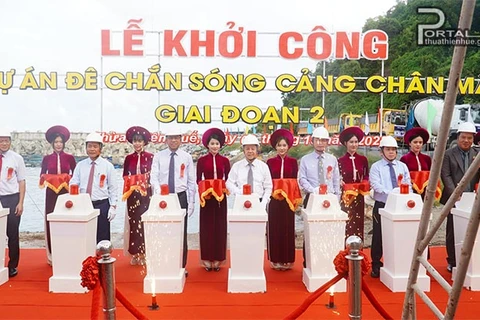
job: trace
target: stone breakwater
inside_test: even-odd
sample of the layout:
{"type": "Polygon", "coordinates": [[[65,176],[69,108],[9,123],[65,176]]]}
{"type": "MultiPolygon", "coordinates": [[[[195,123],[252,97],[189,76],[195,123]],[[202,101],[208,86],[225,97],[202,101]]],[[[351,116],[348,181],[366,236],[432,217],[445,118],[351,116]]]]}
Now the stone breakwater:
{"type": "MultiPolygon", "coordinates": [[[[27,166],[40,166],[43,156],[52,153],[52,146],[46,141],[44,132],[12,132],[12,144],[11,149],[24,157],[27,166]]],[[[102,156],[107,158],[115,165],[123,165],[124,160],[127,155],[133,152],[132,146],[127,142],[106,142],[102,152],[102,156]]],[[[86,157],[85,142],[88,133],[82,132],[71,132],[70,138],[66,143],[65,148],[65,152],[69,153],[78,158],[86,157]]],[[[205,148],[201,144],[182,145],[182,149],[191,154],[194,160],[206,152],[205,148]]],[[[167,147],[164,143],[150,143],[145,148],[147,152],[155,153],[167,147]]]]}

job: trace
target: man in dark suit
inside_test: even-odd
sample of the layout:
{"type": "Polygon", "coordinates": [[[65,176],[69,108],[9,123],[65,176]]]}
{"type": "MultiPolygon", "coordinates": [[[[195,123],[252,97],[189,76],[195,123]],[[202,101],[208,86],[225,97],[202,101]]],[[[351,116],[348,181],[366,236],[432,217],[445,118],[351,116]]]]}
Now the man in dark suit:
{"type": "MultiPolygon", "coordinates": [[[[457,132],[457,146],[446,151],[441,170],[441,178],[444,185],[443,193],[440,201],[443,205],[448,201],[454,190],[464,175],[477,153],[477,152],[472,146],[476,132],[476,126],[472,123],[467,122],[460,125],[457,132]]],[[[452,273],[452,268],[456,266],[453,217],[450,212],[447,217],[446,238],[447,262],[448,262],[447,271],[452,273]]],[[[464,192],[472,192],[476,183],[479,182],[480,172],[477,172],[473,179],[465,186],[464,192]]]]}

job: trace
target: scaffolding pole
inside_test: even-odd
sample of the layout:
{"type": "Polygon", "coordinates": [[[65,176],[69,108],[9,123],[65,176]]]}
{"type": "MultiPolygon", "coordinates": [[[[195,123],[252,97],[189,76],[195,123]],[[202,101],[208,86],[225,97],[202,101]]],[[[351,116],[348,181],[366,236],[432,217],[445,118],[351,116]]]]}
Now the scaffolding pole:
{"type": "MultiPolygon", "coordinates": [[[[424,252],[419,250],[427,232],[433,204],[435,191],[440,175],[442,163],[444,156],[455,103],[467,48],[466,46],[455,46],[453,54],[447,89],[445,97],[444,110],[442,115],[439,133],[437,143],[434,154],[423,208],[416,241],[416,248],[413,254],[410,272],[407,284],[402,314],[402,319],[416,319],[415,309],[414,288],[417,282],[420,263],[416,258],[424,252]]],[[[464,30],[470,29],[475,7],[475,0],[464,0],[462,6],[461,12],[458,25],[458,29],[464,30]]],[[[456,299],[453,311],[452,318],[459,299],[456,299]]],[[[467,271],[465,266],[464,272],[467,271]]]]}

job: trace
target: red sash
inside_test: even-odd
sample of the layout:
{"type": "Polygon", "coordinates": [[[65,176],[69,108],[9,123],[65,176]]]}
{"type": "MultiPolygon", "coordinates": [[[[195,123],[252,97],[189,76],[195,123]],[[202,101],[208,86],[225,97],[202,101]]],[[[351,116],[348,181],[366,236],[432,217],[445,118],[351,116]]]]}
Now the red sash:
{"type": "Polygon", "coordinates": [[[142,196],[146,196],[147,194],[147,189],[149,186],[148,177],[149,179],[149,173],[144,173],[146,174],[128,175],[123,177],[124,179],[124,183],[122,199],[124,201],[129,198],[130,195],[135,191],[136,191],[140,192],[142,196]]]}
{"type": "Polygon", "coordinates": [[[359,183],[352,183],[344,184],[343,189],[342,200],[343,202],[347,207],[351,205],[351,204],[359,194],[363,196],[368,195],[370,192],[370,186],[368,181],[365,180],[359,183]]]}
{"type": "MultiPolygon", "coordinates": [[[[411,170],[410,175],[412,182],[412,188],[419,194],[423,194],[428,184],[429,176],[430,172],[428,171],[412,171],[411,170]]],[[[436,190],[435,191],[435,199],[438,200],[441,198],[442,193],[440,181],[438,181],[436,190]]]]}
{"type": "Polygon", "coordinates": [[[199,182],[198,185],[198,189],[201,207],[205,206],[207,200],[211,199],[212,195],[219,203],[224,199],[224,195],[229,193],[228,189],[226,188],[225,181],[221,179],[207,179],[199,182]]]}
{"type": "Polygon", "coordinates": [[[289,179],[283,178],[285,179],[273,179],[273,186],[272,197],[277,200],[286,200],[288,204],[291,211],[295,212],[298,206],[302,203],[302,199],[300,190],[297,179],[289,179]]]}
{"type": "Polygon", "coordinates": [[[40,188],[44,188],[45,186],[53,191],[57,194],[64,188],[68,191],[69,189],[69,182],[71,178],[69,174],[65,173],[61,173],[63,174],[42,174],[40,178],[39,185],[40,188]]]}

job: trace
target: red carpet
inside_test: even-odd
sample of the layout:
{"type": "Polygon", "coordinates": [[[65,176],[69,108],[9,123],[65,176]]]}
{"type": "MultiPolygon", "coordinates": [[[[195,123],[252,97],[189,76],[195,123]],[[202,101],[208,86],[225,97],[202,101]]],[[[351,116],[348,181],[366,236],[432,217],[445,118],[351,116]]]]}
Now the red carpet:
{"type": "MultiPolygon", "coordinates": [[[[189,273],[183,294],[163,294],[156,297],[161,308],[157,311],[150,311],[147,307],[151,302],[151,296],[143,293],[143,280],[145,273],[143,267],[129,265],[129,261],[119,249],[113,253],[117,260],[115,267],[117,288],[145,315],[151,319],[282,319],[299,306],[309,294],[301,281],[301,251],[297,251],[297,261],[293,270],[286,272],[275,271],[269,268],[266,260],[267,293],[261,294],[227,294],[227,265],[219,272],[207,272],[199,266],[199,253],[197,249],[189,252],[189,262],[187,266],[189,273]]],[[[90,315],[91,294],[54,294],[48,292],[48,280],[52,273],[51,268],[46,264],[45,251],[41,249],[22,249],[19,274],[0,287],[0,319],[88,319],[90,315]]],[[[335,309],[327,309],[328,294],[323,295],[298,319],[348,319],[348,302],[346,293],[335,293],[335,309]]],[[[378,300],[394,319],[400,319],[403,303],[404,293],[392,293],[379,280],[365,276],[368,284],[378,300]]],[[[455,319],[479,319],[478,312],[480,306],[480,292],[474,292],[463,289],[455,319]]],[[[431,252],[431,262],[444,277],[449,279],[451,275],[446,272],[445,247],[432,247],[431,252]]],[[[446,308],[447,294],[436,282],[432,282],[429,296],[443,312],[446,308]]],[[[363,319],[380,319],[379,315],[363,295],[363,319]]],[[[417,298],[417,319],[435,319],[434,314],[417,298]]],[[[133,319],[127,310],[117,301],[117,319],[133,319]]]]}

